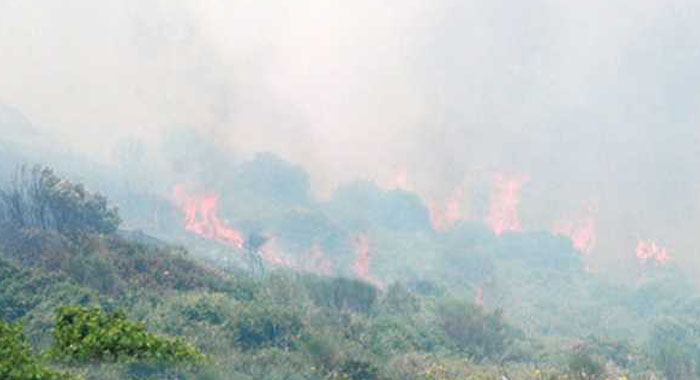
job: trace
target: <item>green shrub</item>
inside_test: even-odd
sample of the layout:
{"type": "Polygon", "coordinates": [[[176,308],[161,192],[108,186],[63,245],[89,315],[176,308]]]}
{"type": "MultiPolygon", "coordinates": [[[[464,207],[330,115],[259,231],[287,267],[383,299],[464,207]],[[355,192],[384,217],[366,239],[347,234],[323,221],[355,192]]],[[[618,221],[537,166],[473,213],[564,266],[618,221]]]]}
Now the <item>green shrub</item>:
{"type": "Polygon", "coordinates": [[[458,349],[478,361],[488,358],[497,359],[504,357],[513,338],[512,329],[504,323],[500,310],[489,314],[482,309],[471,304],[460,300],[446,300],[439,305],[437,318],[440,326],[447,337],[458,349]]]}
{"type": "Polygon", "coordinates": [[[305,338],[303,348],[310,357],[311,357],[318,367],[328,371],[332,370],[336,366],[340,356],[340,345],[342,344],[341,339],[330,334],[319,333],[313,334],[308,334],[305,338]]]}
{"type": "Polygon", "coordinates": [[[328,279],[317,279],[308,282],[308,286],[310,295],[315,304],[321,307],[335,308],[337,310],[351,310],[349,311],[368,313],[371,309],[377,299],[377,289],[373,286],[364,282],[354,279],[340,278],[328,279]]]}
{"type": "Polygon", "coordinates": [[[583,352],[576,352],[570,356],[568,367],[570,376],[576,380],[595,380],[602,379],[605,374],[604,366],[587,353],[583,352]]]}
{"type": "Polygon", "coordinates": [[[219,298],[207,296],[200,296],[191,302],[183,303],[178,306],[180,312],[188,321],[199,322],[204,322],[216,325],[222,324],[228,318],[227,311],[219,298]]]}
{"type": "Polygon", "coordinates": [[[44,230],[54,230],[66,236],[77,238],[87,232],[92,233],[114,233],[121,222],[117,208],[108,206],[106,198],[99,194],[88,192],[81,183],[75,184],[58,176],[48,167],[35,166],[30,171],[23,167],[19,170],[9,190],[0,190],[0,202],[1,214],[7,223],[15,229],[36,228],[44,230]]]}
{"type": "Polygon", "coordinates": [[[442,297],[445,293],[445,289],[433,281],[427,280],[422,280],[409,280],[406,285],[409,291],[423,296],[434,297],[442,297]]]}
{"type": "Polygon", "coordinates": [[[653,328],[649,343],[650,354],[657,368],[662,371],[669,380],[683,380],[700,378],[700,322],[693,318],[667,318],[658,322],[653,328]]]}
{"type": "Polygon", "coordinates": [[[251,302],[239,309],[229,327],[232,331],[236,345],[244,349],[254,349],[266,347],[277,347],[290,348],[300,336],[303,326],[302,322],[298,315],[289,309],[273,304],[268,304],[264,302],[251,302]]]}
{"type": "Polygon", "coordinates": [[[402,285],[398,283],[394,283],[388,287],[384,296],[381,301],[382,310],[393,314],[408,315],[413,314],[419,311],[420,307],[418,298],[410,292],[402,285]]]}
{"type": "Polygon", "coordinates": [[[341,374],[349,379],[354,380],[374,380],[378,378],[379,369],[367,361],[352,359],[344,361],[340,369],[341,374]]]}
{"type": "Polygon", "coordinates": [[[88,255],[78,255],[71,257],[65,261],[63,266],[65,273],[78,283],[96,290],[102,293],[115,293],[119,287],[117,286],[120,281],[118,277],[115,273],[115,268],[108,258],[95,254],[88,255]]]}
{"type": "Polygon", "coordinates": [[[142,324],[128,320],[123,312],[118,311],[108,316],[98,309],[73,306],[64,306],[59,309],[54,332],[55,344],[51,352],[56,357],[79,361],[102,360],[114,361],[122,359],[133,359],[175,362],[200,362],[203,358],[202,354],[195,348],[179,339],[162,338],[147,332],[142,324]]]}
{"type": "Polygon", "coordinates": [[[22,333],[21,325],[17,324],[10,324],[0,321],[0,379],[7,380],[62,380],[77,379],[74,376],[53,371],[45,368],[40,364],[38,359],[32,355],[25,337],[22,333]]]}
{"type": "Polygon", "coordinates": [[[444,344],[444,340],[440,334],[435,334],[427,324],[412,320],[406,317],[396,316],[382,317],[373,318],[368,328],[366,341],[370,346],[372,352],[380,357],[387,357],[405,352],[413,352],[420,351],[429,352],[439,345],[444,344]]]}

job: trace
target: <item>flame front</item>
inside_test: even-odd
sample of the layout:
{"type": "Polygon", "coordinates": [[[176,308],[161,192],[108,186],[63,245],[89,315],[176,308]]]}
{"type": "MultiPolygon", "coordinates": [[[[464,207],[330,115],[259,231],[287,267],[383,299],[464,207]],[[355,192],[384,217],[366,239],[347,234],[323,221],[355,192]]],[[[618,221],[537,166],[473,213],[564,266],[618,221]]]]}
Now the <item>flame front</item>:
{"type": "Polygon", "coordinates": [[[593,205],[588,208],[587,215],[582,219],[575,222],[561,222],[555,223],[552,229],[554,233],[560,234],[569,237],[571,240],[574,248],[585,255],[590,255],[595,247],[597,242],[596,237],[596,222],[595,215],[597,212],[597,206],[593,205]]]}
{"type": "Polygon", "coordinates": [[[335,273],[332,260],[327,258],[322,248],[318,243],[314,243],[309,253],[309,259],[307,262],[306,270],[310,272],[319,274],[327,276],[333,276],[335,273]]]}
{"type": "Polygon", "coordinates": [[[473,303],[478,306],[483,308],[484,306],[484,300],[483,287],[479,286],[474,297],[473,303]]]}
{"type": "Polygon", "coordinates": [[[487,223],[495,234],[499,235],[507,231],[520,231],[522,226],[519,217],[518,208],[520,200],[520,192],[524,181],[516,178],[508,178],[500,173],[495,179],[493,191],[492,190],[489,206],[489,211],[487,219],[487,223]]]}
{"type": "Polygon", "coordinates": [[[353,266],[353,271],[359,278],[380,288],[384,287],[382,282],[370,275],[370,260],[371,262],[369,239],[367,235],[363,234],[360,234],[354,237],[355,249],[355,260],[353,266]]]}
{"type": "Polygon", "coordinates": [[[184,186],[180,185],[175,187],[174,196],[175,200],[185,217],[185,226],[186,230],[208,239],[215,239],[237,248],[243,247],[244,241],[242,234],[232,227],[227,225],[219,219],[217,206],[218,202],[218,195],[214,194],[198,195],[193,195],[188,193],[184,186]]]}
{"type": "Polygon", "coordinates": [[[461,187],[458,187],[444,203],[433,201],[429,202],[429,206],[430,220],[433,227],[436,231],[444,231],[448,229],[456,223],[464,218],[462,210],[462,204],[464,200],[464,192],[461,187]]]}
{"type": "Polygon", "coordinates": [[[651,261],[655,262],[659,264],[664,264],[670,260],[670,255],[668,249],[651,240],[638,240],[636,248],[636,256],[641,263],[646,263],[651,261]]]}

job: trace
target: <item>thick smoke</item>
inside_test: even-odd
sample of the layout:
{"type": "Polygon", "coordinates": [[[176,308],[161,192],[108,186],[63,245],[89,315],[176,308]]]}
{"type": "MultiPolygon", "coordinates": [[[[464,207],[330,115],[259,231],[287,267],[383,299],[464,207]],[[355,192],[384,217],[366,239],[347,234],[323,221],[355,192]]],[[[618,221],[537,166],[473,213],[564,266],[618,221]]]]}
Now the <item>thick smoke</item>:
{"type": "Polygon", "coordinates": [[[100,161],[140,168],[138,183],[154,181],[149,169],[176,178],[194,165],[209,178],[215,178],[241,157],[268,150],[308,169],[315,194],[327,197],[338,184],[356,179],[373,180],[390,188],[397,183],[417,192],[428,202],[442,204],[457,196],[463,219],[484,220],[490,184],[499,176],[524,180],[518,206],[523,228],[550,230],[555,223],[585,220],[594,209],[597,233],[595,259],[601,264],[632,260],[637,239],[659,240],[679,262],[698,264],[695,239],[700,228],[700,117],[700,43],[700,4],[690,0],[595,0],[577,3],[550,1],[334,1],[308,0],[286,4],[267,0],[215,1],[11,1],[0,1],[0,102],[22,111],[33,125],[2,132],[7,139],[69,148],[100,161]],[[187,128],[195,129],[205,142],[179,132],[187,128]]]}

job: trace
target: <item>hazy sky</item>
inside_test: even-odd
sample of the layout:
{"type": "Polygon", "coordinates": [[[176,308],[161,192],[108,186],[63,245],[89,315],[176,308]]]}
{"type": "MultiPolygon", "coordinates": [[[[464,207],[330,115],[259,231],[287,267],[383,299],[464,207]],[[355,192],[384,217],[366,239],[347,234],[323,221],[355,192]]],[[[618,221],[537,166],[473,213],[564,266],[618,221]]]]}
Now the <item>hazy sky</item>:
{"type": "Polygon", "coordinates": [[[340,181],[366,177],[387,183],[405,168],[408,185],[430,198],[445,198],[459,186],[472,194],[476,183],[498,172],[529,179],[523,189],[523,217],[542,229],[559,217],[569,217],[589,204],[597,205],[601,235],[625,236],[607,249],[624,249],[632,239],[652,235],[678,251],[693,252],[700,227],[700,4],[697,0],[536,0],[532,1],[304,0],[285,2],[266,0],[63,0],[0,0],[0,102],[20,109],[39,130],[95,158],[107,160],[114,143],[128,137],[155,143],[173,126],[199,128],[222,148],[243,154],[267,149],[308,168],[317,191],[325,193],[340,181]]]}

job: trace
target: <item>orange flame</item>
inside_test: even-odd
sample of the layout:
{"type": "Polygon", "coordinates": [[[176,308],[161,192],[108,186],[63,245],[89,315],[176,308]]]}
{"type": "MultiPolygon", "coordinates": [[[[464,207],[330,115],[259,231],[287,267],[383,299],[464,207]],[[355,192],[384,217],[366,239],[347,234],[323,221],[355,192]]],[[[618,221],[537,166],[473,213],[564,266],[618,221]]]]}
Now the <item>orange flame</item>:
{"type": "Polygon", "coordinates": [[[518,212],[518,207],[520,200],[520,192],[525,180],[514,178],[508,178],[501,174],[498,174],[495,179],[494,188],[491,194],[487,223],[497,236],[507,231],[519,231],[521,228],[521,223],[518,212]]]}
{"type": "Polygon", "coordinates": [[[353,265],[353,271],[359,278],[380,288],[384,287],[382,282],[370,275],[370,260],[371,262],[369,240],[368,235],[360,234],[354,237],[355,249],[355,261],[353,265]]]}
{"type": "Polygon", "coordinates": [[[480,307],[484,307],[484,297],[483,290],[481,286],[479,286],[474,297],[474,304],[480,307]]]}
{"type": "Polygon", "coordinates": [[[334,274],[333,262],[325,256],[325,254],[321,246],[316,242],[312,247],[309,253],[309,259],[306,266],[305,270],[311,272],[327,276],[333,276],[334,274]]]}
{"type": "Polygon", "coordinates": [[[281,266],[293,268],[297,268],[293,260],[285,255],[283,251],[280,247],[278,243],[276,238],[272,237],[265,244],[262,248],[260,253],[263,259],[269,264],[273,266],[281,266]]]}
{"type": "Polygon", "coordinates": [[[406,167],[401,167],[396,174],[393,181],[393,187],[397,189],[408,190],[409,186],[408,185],[408,172],[406,167]]]}
{"type": "Polygon", "coordinates": [[[430,221],[434,229],[438,231],[444,231],[448,229],[457,222],[463,219],[462,210],[462,204],[464,197],[463,192],[461,188],[457,188],[445,202],[444,205],[434,201],[429,202],[430,221]]]}
{"type": "Polygon", "coordinates": [[[636,256],[641,263],[645,263],[651,261],[655,262],[658,264],[664,264],[670,260],[670,256],[669,252],[667,248],[661,246],[654,241],[650,240],[638,240],[636,248],[636,256]]]}
{"type": "Polygon", "coordinates": [[[218,195],[212,194],[200,195],[198,196],[189,194],[183,186],[179,185],[175,187],[174,196],[176,202],[185,216],[185,226],[186,230],[208,239],[215,239],[237,248],[242,248],[244,241],[242,234],[235,229],[227,225],[218,218],[217,212],[218,195]]]}
{"type": "Polygon", "coordinates": [[[596,221],[594,215],[596,211],[596,207],[595,206],[589,207],[588,214],[585,218],[576,222],[563,222],[555,223],[553,227],[553,232],[569,237],[573,244],[574,248],[585,255],[590,255],[595,247],[596,243],[596,221]]]}

